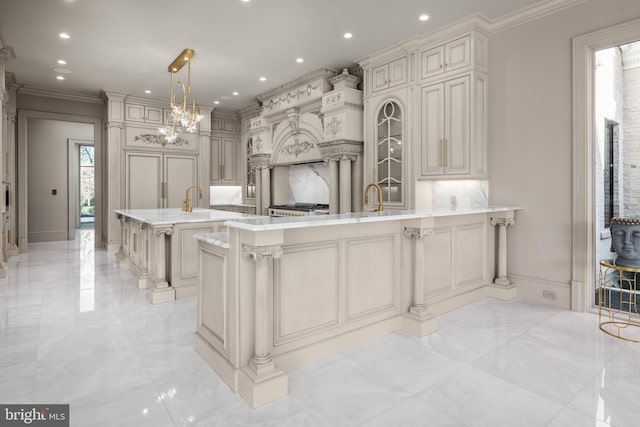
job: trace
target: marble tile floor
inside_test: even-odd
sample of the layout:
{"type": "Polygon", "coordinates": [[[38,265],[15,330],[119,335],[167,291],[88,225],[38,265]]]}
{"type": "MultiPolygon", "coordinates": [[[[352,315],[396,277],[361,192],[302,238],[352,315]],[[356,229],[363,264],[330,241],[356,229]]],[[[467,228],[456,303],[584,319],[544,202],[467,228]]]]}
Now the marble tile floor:
{"type": "Polygon", "coordinates": [[[10,258],[8,277],[0,281],[0,403],[70,403],[71,426],[269,426],[348,427],[443,426],[554,426],[637,426],[640,418],[640,345],[616,339],[599,331],[595,314],[570,312],[517,300],[506,303],[488,298],[441,316],[438,332],[420,339],[401,332],[376,339],[289,373],[289,396],[254,410],[226,386],[192,348],[196,302],[194,298],[154,306],[147,302],[144,291],[135,288],[130,274],[115,267],[113,255],[93,248],[93,231],[81,230],[76,241],[30,244],[28,253],[10,258]]]}

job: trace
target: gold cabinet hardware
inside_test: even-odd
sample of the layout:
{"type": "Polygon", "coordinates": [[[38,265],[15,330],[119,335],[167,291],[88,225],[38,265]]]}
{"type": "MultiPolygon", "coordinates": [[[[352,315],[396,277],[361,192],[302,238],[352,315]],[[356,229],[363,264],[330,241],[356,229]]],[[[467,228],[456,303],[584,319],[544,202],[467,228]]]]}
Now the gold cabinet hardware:
{"type": "Polygon", "coordinates": [[[447,146],[448,142],[446,138],[444,140],[444,162],[445,168],[448,168],[448,158],[447,154],[448,148],[447,146]]]}

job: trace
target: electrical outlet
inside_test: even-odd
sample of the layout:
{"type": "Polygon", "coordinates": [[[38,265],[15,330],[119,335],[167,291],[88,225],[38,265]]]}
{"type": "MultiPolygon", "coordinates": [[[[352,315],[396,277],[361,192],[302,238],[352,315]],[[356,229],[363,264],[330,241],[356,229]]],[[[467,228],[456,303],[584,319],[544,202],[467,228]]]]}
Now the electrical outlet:
{"type": "Polygon", "coordinates": [[[51,194],[53,195],[57,195],[57,189],[52,189],[51,194]]]}
{"type": "Polygon", "coordinates": [[[555,291],[547,290],[543,290],[542,297],[543,295],[543,298],[552,300],[556,300],[556,293],[555,291]]]}

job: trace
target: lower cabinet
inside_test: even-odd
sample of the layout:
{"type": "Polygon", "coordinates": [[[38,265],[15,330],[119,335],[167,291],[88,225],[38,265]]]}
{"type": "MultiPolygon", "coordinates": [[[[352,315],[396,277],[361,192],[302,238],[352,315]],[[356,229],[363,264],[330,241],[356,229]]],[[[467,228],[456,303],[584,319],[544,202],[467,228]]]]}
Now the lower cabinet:
{"type": "Polygon", "coordinates": [[[487,267],[487,223],[485,215],[479,215],[477,221],[469,221],[471,217],[467,215],[463,222],[453,216],[438,219],[432,233],[424,239],[424,290],[427,305],[432,297],[458,291],[466,287],[486,284],[488,280],[487,267]]]}

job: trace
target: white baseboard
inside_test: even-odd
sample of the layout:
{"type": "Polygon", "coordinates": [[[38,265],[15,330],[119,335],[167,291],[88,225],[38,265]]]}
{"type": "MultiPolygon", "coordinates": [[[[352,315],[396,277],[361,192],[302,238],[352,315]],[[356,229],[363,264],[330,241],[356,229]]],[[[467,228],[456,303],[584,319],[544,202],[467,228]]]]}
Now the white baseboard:
{"type": "Polygon", "coordinates": [[[515,275],[509,274],[509,277],[514,285],[516,285],[518,298],[528,301],[542,304],[551,305],[562,309],[571,310],[571,288],[570,284],[525,276],[515,275]]]}

